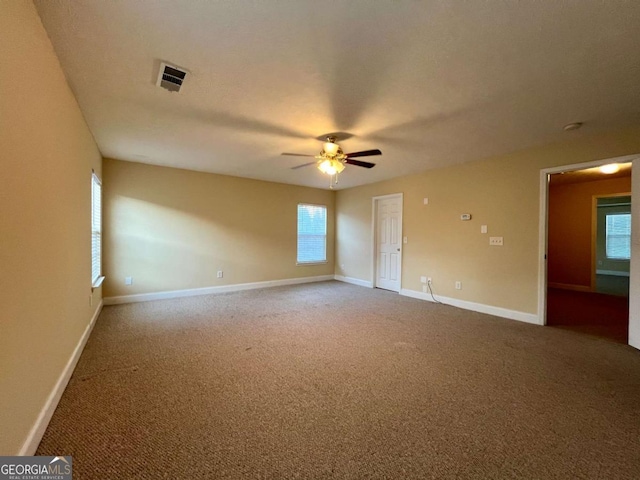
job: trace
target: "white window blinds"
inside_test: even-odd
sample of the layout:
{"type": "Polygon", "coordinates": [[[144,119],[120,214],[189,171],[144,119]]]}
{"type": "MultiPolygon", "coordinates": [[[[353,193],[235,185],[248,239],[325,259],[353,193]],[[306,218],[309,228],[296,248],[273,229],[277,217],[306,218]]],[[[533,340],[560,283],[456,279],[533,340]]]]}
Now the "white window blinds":
{"type": "Polygon", "coordinates": [[[608,214],[606,217],[606,256],[610,259],[626,260],[630,259],[631,218],[631,214],[608,214]]]}
{"type": "Polygon", "coordinates": [[[92,176],[91,198],[92,208],[92,216],[91,220],[92,224],[91,251],[92,281],[92,285],[94,285],[101,275],[101,184],[95,173],[92,176]]]}
{"type": "Polygon", "coordinates": [[[301,264],[306,263],[313,263],[326,262],[326,242],[327,220],[327,210],[325,206],[304,204],[298,204],[297,254],[297,263],[301,264]]]}

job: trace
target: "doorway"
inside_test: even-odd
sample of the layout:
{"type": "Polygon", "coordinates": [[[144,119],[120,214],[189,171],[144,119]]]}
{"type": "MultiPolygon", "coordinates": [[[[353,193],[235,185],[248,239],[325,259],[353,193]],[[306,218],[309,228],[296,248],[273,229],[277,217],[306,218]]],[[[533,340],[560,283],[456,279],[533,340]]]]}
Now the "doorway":
{"type": "Polygon", "coordinates": [[[399,292],[401,288],[402,248],[402,227],[403,193],[373,197],[372,213],[373,219],[372,223],[373,255],[373,287],[399,292]]]}
{"type": "Polygon", "coordinates": [[[544,281],[539,292],[539,310],[543,324],[597,336],[621,343],[628,343],[629,319],[628,276],[626,289],[619,290],[617,295],[605,290],[621,283],[624,267],[622,257],[626,256],[626,264],[628,269],[631,252],[631,216],[630,212],[631,196],[631,161],[634,157],[562,167],[543,171],[541,210],[544,214],[544,226],[541,230],[544,258],[540,276],[544,281]],[[605,174],[598,167],[615,161],[620,169],[612,174],[605,174]]]}

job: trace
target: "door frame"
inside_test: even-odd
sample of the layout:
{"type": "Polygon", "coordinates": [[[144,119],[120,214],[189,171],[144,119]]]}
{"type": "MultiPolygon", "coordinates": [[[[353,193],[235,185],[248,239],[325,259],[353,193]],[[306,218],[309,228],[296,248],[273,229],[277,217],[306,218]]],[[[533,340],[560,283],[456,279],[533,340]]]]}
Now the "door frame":
{"type": "MultiPolygon", "coordinates": [[[[377,222],[378,205],[379,201],[394,198],[400,198],[400,221],[399,223],[401,244],[404,245],[403,238],[403,193],[393,193],[395,194],[390,194],[372,197],[372,217],[371,244],[372,248],[371,261],[371,270],[372,274],[371,281],[372,288],[376,288],[377,272],[377,234],[378,220],[377,222]]],[[[401,247],[400,255],[399,270],[400,288],[399,286],[398,294],[402,289],[402,269],[403,251],[404,247],[401,247]]]]}
{"type": "MultiPolygon", "coordinates": [[[[538,289],[538,324],[542,325],[546,325],[547,320],[546,316],[547,310],[547,279],[548,275],[547,268],[548,240],[548,207],[549,185],[549,178],[551,174],[596,167],[612,163],[626,163],[636,161],[632,167],[632,176],[635,169],[639,168],[640,154],[630,155],[598,160],[582,163],[565,165],[541,169],[540,174],[539,232],[539,244],[538,289]]],[[[634,192],[632,186],[632,205],[635,203],[633,197],[638,195],[640,192],[634,192]]],[[[632,261],[631,268],[633,272],[634,266],[632,261]]],[[[634,227],[632,222],[632,230],[639,227],[634,227]]]]}

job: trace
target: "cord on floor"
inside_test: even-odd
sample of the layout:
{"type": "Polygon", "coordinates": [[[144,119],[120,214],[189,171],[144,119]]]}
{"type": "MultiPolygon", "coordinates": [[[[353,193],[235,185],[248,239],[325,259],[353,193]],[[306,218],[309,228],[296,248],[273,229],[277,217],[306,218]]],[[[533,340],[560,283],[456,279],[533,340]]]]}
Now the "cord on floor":
{"type": "Polygon", "coordinates": [[[427,284],[429,291],[430,294],[434,302],[438,304],[446,305],[446,304],[436,299],[432,290],[431,284],[430,280],[427,284]]]}

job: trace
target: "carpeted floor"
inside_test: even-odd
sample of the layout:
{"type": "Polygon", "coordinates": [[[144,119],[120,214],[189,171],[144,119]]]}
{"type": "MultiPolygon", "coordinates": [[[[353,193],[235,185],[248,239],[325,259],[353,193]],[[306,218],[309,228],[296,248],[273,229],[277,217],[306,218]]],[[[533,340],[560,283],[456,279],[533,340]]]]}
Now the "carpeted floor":
{"type": "Polygon", "coordinates": [[[530,325],[337,282],[313,284],[181,299],[105,307],[38,450],[39,455],[73,455],[75,479],[184,479],[301,478],[380,479],[417,478],[640,479],[640,353],[631,347],[564,330],[530,325]]]}
{"type": "Polygon", "coordinates": [[[549,288],[547,293],[547,325],[572,331],[597,336],[624,344],[628,344],[629,312],[629,301],[628,297],[591,292],[584,292],[553,288],[549,288]]]}

